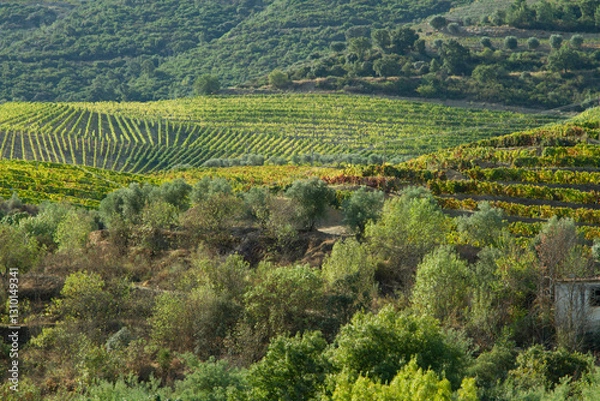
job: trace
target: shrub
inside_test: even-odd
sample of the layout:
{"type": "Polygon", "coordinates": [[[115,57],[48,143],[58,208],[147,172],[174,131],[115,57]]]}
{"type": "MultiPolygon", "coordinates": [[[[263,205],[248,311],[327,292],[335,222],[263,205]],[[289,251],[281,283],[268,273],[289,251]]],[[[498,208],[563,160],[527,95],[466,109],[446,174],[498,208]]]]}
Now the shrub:
{"type": "Polygon", "coordinates": [[[334,377],[335,389],[332,397],[333,401],[360,400],[368,401],[383,400],[408,401],[427,401],[431,400],[444,401],[478,401],[478,390],[473,379],[464,379],[459,390],[453,393],[449,381],[429,369],[424,369],[419,366],[415,358],[412,358],[408,364],[404,366],[388,384],[375,381],[361,375],[356,379],[353,375],[349,375],[343,372],[334,377]]]}
{"type": "Polygon", "coordinates": [[[380,191],[368,191],[363,186],[358,190],[353,192],[349,199],[343,202],[342,208],[344,217],[344,222],[360,237],[363,233],[366,226],[369,221],[376,222],[380,214],[384,200],[384,194],[380,191]]]}
{"type": "Polygon", "coordinates": [[[430,193],[423,189],[406,189],[400,198],[390,199],[385,203],[381,217],[377,223],[366,225],[365,234],[368,245],[379,260],[383,262],[379,270],[380,279],[385,281],[385,285],[394,287],[400,285],[408,289],[413,278],[414,270],[423,256],[432,250],[445,239],[445,218],[435,200],[430,193]]]}
{"type": "Polygon", "coordinates": [[[208,286],[202,286],[185,293],[164,293],[157,298],[152,317],[150,319],[152,340],[155,345],[166,347],[172,351],[191,352],[204,359],[214,355],[219,356],[223,351],[223,341],[232,329],[240,316],[241,311],[238,305],[208,286]]]}
{"type": "Polygon", "coordinates": [[[39,255],[39,249],[35,241],[29,238],[24,231],[16,227],[5,224],[0,224],[0,280],[2,283],[2,290],[0,290],[0,300],[8,288],[8,283],[7,279],[11,269],[18,269],[19,273],[23,274],[33,267],[36,262],[39,255]]]}
{"type": "Polygon", "coordinates": [[[341,53],[342,52],[346,49],[346,45],[345,42],[341,42],[337,41],[338,42],[332,42],[330,45],[330,49],[335,52],[337,53],[341,53]]]}
{"type": "Polygon", "coordinates": [[[70,205],[54,203],[44,203],[41,207],[39,213],[35,216],[24,218],[19,221],[19,227],[30,236],[36,239],[39,244],[47,247],[51,251],[56,249],[57,245],[55,241],[55,234],[58,226],[71,209],[70,205]]]}
{"type": "Polygon", "coordinates": [[[454,22],[449,24],[448,23],[447,28],[448,32],[454,35],[459,34],[461,29],[459,24],[454,22]]]}
{"type": "MultiPolygon", "coordinates": [[[[190,354],[184,354],[183,358],[189,370],[184,379],[176,382],[173,397],[178,400],[185,401],[193,401],[197,400],[210,401],[225,401],[235,399],[242,399],[240,397],[247,387],[247,374],[246,370],[241,369],[229,366],[227,362],[223,360],[215,360],[213,356],[206,361],[201,361],[196,357],[190,354]]],[[[153,399],[161,399],[159,396],[153,399]]]]}
{"type": "Polygon", "coordinates": [[[57,227],[54,236],[54,240],[58,245],[59,250],[66,251],[81,251],[88,243],[90,232],[97,228],[97,226],[92,216],[88,213],[84,211],[71,210],[60,222],[57,227]]]}
{"type": "Polygon", "coordinates": [[[286,196],[298,205],[298,211],[297,220],[302,227],[312,230],[317,221],[324,217],[328,205],[334,198],[334,191],[327,187],[325,182],[316,178],[294,181],[290,187],[286,190],[286,196]]]}
{"type": "Polygon", "coordinates": [[[582,35],[578,34],[571,36],[570,42],[571,46],[577,49],[581,48],[584,42],[584,39],[582,35]]]}
{"type": "Polygon", "coordinates": [[[518,41],[517,37],[513,36],[506,36],[504,40],[504,44],[505,48],[513,50],[517,48],[518,46],[518,41]]]}
{"type": "Polygon", "coordinates": [[[506,227],[506,223],[503,221],[504,217],[503,211],[497,208],[493,208],[488,202],[483,202],[478,205],[478,211],[468,217],[463,216],[457,219],[457,230],[461,233],[473,244],[477,246],[482,246],[495,244],[495,241],[499,239],[501,231],[506,227]]]}
{"type": "Polygon", "coordinates": [[[529,49],[533,50],[537,49],[540,45],[540,42],[538,38],[534,37],[530,37],[527,41],[527,45],[529,49]]]}
{"type": "Polygon", "coordinates": [[[102,219],[109,227],[117,220],[123,222],[137,224],[140,218],[140,214],[144,207],[148,199],[149,192],[152,190],[152,186],[141,186],[137,183],[132,183],[126,188],[122,188],[108,194],[100,203],[99,212],[102,219]]]}
{"type": "Polygon", "coordinates": [[[468,305],[471,281],[471,275],[465,261],[459,259],[452,247],[444,245],[427,255],[417,269],[415,283],[413,288],[412,299],[416,310],[445,322],[454,323],[462,321],[465,316],[462,316],[468,305]]]}
{"type": "Polygon", "coordinates": [[[221,195],[228,195],[232,194],[232,187],[226,179],[222,178],[216,178],[204,177],[195,184],[191,191],[190,195],[192,203],[196,204],[204,201],[214,196],[221,195]]]}
{"type": "Polygon", "coordinates": [[[266,346],[272,338],[278,335],[289,334],[294,335],[302,331],[320,329],[324,321],[323,282],[318,271],[308,266],[279,267],[275,268],[270,264],[264,263],[259,266],[254,282],[244,296],[244,302],[246,306],[244,319],[237,331],[237,340],[245,357],[251,360],[262,357],[266,346]]]}
{"type": "Polygon", "coordinates": [[[189,197],[192,187],[182,179],[178,179],[161,184],[162,185],[153,189],[150,195],[151,200],[160,199],[172,205],[181,211],[187,210],[190,205],[190,201],[189,197]]]}
{"type": "Polygon", "coordinates": [[[302,335],[298,334],[291,338],[280,336],[272,341],[264,358],[251,367],[248,377],[252,388],[250,399],[259,401],[284,400],[315,400],[317,395],[324,386],[326,378],[332,367],[324,352],[328,344],[319,331],[316,332],[307,332],[302,335]]]}
{"type": "Polygon", "coordinates": [[[447,377],[455,388],[459,386],[468,364],[467,344],[443,333],[436,319],[426,316],[418,316],[396,311],[390,306],[385,306],[378,314],[366,313],[357,313],[349,324],[342,327],[334,342],[334,347],[331,353],[335,366],[339,369],[355,375],[363,374],[375,381],[390,382],[402,367],[409,363],[411,358],[415,358],[419,367],[423,369],[430,369],[439,374],[445,373],[447,377]]]}
{"type": "MultiPolygon", "coordinates": [[[[84,330],[91,334],[96,334],[96,329],[105,329],[109,321],[115,317],[117,310],[117,301],[112,293],[105,289],[105,283],[99,274],[84,271],[70,274],[66,279],[63,287],[61,291],[61,298],[54,300],[51,310],[55,315],[66,321],[74,321],[84,330]]],[[[114,286],[111,290],[117,290],[114,286]]]]}
{"type": "Polygon", "coordinates": [[[333,247],[331,254],[324,260],[322,267],[322,276],[326,283],[328,288],[339,300],[345,310],[345,317],[350,317],[359,308],[369,306],[372,297],[376,291],[375,280],[374,282],[375,264],[367,249],[352,238],[336,242],[333,247]]]}
{"type": "Polygon", "coordinates": [[[549,42],[553,50],[554,49],[558,49],[561,47],[563,40],[563,39],[562,35],[554,34],[550,36],[549,42]]]}
{"type": "Polygon", "coordinates": [[[437,15],[430,19],[429,23],[434,30],[439,30],[446,26],[447,22],[447,20],[442,16],[437,15]]]}
{"type": "Polygon", "coordinates": [[[551,389],[558,385],[562,378],[567,377],[574,381],[581,379],[585,375],[592,372],[594,368],[594,359],[591,355],[586,355],[576,352],[571,353],[562,348],[555,351],[547,351],[540,345],[534,345],[517,356],[515,369],[509,371],[509,380],[519,388],[526,389],[538,387],[542,387],[546,389],[551,389]]]}
{"type": "Polygon", "coordinates": [[[212,95],[218,93],[220,89],[220,83],[218,77],[209,74],[205,74],[197,78],[197,79],[194,83],[194,89],[197,94],[204,95],[212,95]]]}
{"type": "Polygon", "coordinates": [[[280,70],[276,69],[271,72],[268,77],[269,84],[276,88],[280,89],[284,89],[288,87],[291,83],[291,81],[286,73],[280,70]]]}
{"type": "Polygon", "coordinates": [[[485,36],[480,39],[480,44],[485,48],[492,48],[493,46],[491,39],[490,37],[485,36]]]}

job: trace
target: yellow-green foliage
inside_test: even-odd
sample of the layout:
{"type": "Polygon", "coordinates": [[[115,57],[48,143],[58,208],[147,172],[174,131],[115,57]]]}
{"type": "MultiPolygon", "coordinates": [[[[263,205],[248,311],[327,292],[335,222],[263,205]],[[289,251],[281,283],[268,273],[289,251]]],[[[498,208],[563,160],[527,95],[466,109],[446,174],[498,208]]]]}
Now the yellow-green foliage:
{"type": "Polygon", "coordinates": [[[131,172],[159,171],[184,166],[198,167],[208,160],[254,154],[289,158],[294,155],[315,154],[379,154],[391,157],[416,155],[463,143],[541,124],[555,118],[493,111],[452,108],[439,105],[361,96],[331,95],[272,95],[257,96],[200,97],[147,103],[7,103],[0,106],[0,158],[68,163],[131,172]]]}
{"type": "Polygon", "coordinates": [[[440,379],[436,373],[431,370],[424,370],[418,367],[416,360],[412,359],[407,365],[402,368],[389,384],[384,384],[362,376],[354,381],[350,375],[340,374],[337,379],[335,390],[332,397],[332,401],[385,401],[389,400],[402,401],[474,401],[478,400],[477,391],[474,379],[468,378],[464,379],[460,389],[453,393],[448,379],[440,379]]]}

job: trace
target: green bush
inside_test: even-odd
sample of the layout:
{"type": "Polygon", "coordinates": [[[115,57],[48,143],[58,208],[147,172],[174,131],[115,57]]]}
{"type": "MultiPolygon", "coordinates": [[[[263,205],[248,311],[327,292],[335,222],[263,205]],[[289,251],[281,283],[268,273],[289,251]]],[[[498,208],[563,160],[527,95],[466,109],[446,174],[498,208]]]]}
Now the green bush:
{"type": "Polygon", "coordinates": [[[306,229],[312,230],[316,222],[325,216],[327,210],[327,206],[334,200],[335,195],[334,191],[327,187],[324,181],[317,178],[310,178],[312,179],[294,181],[285,193],[287,197],[291,199],[298,207],[298,211],[297,220],[302,227],[306,229]]]}
{"type": "Polygon", "coordinates": [[[429,23],[434,30],[439,30],[446,26],[447,22],[447,20],[442,16],[434,16],[434,17],[430,19],[429,23]]]}
{"type": "Polygon", "coordinates": [[[276,69],[271,72],[268,77],[269,84],[276,88],[281,89],[285,89],[291,84],[291,80],[289,79],[288,75],[280,70],[276,69]]]}
{"type": "Polygon", "coordinates": [[[465,315],[469,302],[469,297],[472,279],[471,274],[465,261],[459,259],[452,247],[444,245],[427,255],[417,269],[415,283],[412,294],[412,300],[415,307],[418,311],[447,323],[455,325],[464,321],[466,317],[465,315]]]}
{"type": "Polygon", "coordinates": [[[540,45],[540,40],[535,37],[530,37],[529,39],[528,37],[527,44],[529,49],[533,50],[537,49],[540,45]]]}
{"type": "Polygon", "coordinates": [[[317,332],[307,332],[302,335],[298,334],[294,337],[278,337],[271,341],[267,352],[263,359],[251,367],[248,377],[251,386],[250,399],[258,401],[287,400],[314,400],[324,387],[326,378],[332,369],[331,363],[324,352],[328,346],[321,333],[317,332]]]}
{"type": "Polygon", "coordinates": [[[570,39],[570,43],[574,48],[579,49],[581,48],[584,42],[584,38],[583,36],[579,34],[574,34],[570,39]]]}
{"type": "Polygon", "coordinates": [[[431,400],[446,401],[478,401],[478,390],[473,379],[468,378],[463,380],[459,390],[453,393],[449,381],[431,370],[420,368],[415,359],[411,359],[409,363],[403,367],[389,383],[382,383],[363,376],[356,377],[344,373],[338,374],[335,378],[335,387],[332,397],[332,401],[349,401],[353,400],[370,401],[388,400],[403,401],[427,401],[431,400]]]}
{"type": "Polygon", "coordinates": [[[517,48],[518,46],[518,41],[517,37],[513,36],[506,36],[504,40],[504,44],[505,48],[513,50],[517,48]]]}
{"type": "Polygon", "coordinates": [[[491,39],[491,38],[485,36],[480,39],[480,44],[485,48],[490,48],[490,50],[493,46],[491,39]]]}
{"type": "Polygon", "coordinates": [[[195,356],[191,354],[185,354],[183,357],[189,370],[184,379],[175,382],[172,398],[182,401],[223,401],[239,399],[247,389],[247,374],[246,370],[229,366],[227,362],[223,360],[216,360],[212,357],[203,362],[195,356]]]}
{"type": "Polygon", "coordinates": [[[550,36],[549,42],[553,50],[554,49],[559,49],[561,46],[563,41],[563,37],[562,35],[554,34],[550,36]]]}
{"type": "Polygon", "coordinates": [[[448,23],[447,28],[448,32],[454,35],[459,34],[461,29],[459,24],[454,22],[453,22],[449,24],[448,23]]]}
{"type": "Polygon", "coordinates": [[[344,223],[350,227],[359,237],[361,237],[368,222],[376,222],[380,216],[384,201],[384,194],[380,191],[367,191],[365,187],[361,188],[353,192],[349,198],[342,203],[342,207],[344,218],[344,223]]]}
{"type": "Polygon", "coordinates": [[[335,367],[356,376],[363,374],[373,381],[390,382],[413,357],[420,369],[430,369],[440,375],[445,374],[454,388],[458,388],[465,375],[469,361],[468,350],[464,341],[457,341],[456,337],[445,335],[436,319],[426,316],[418,316],[403,312],[395,312],[391,306],[386,306],[378,314],[366,313],[357,313],[349,324],[343,326],[335,340],[331,354],[335,367]]]}
{"type": "Polygon", "coordinates": [[[221,85],[217,76],[206,74],[197,78],[194,84],[194,89],[196,94],[203,95],[213,95],[218,93],[220,89],[221,85]]]}
{"type": "Polygon", "coordinates": [[[517,388],[526,389],[532,389],[537,387],[541,387],[547,389],[551,389],[558,385],[563,378],[569,378],[573,381],[579,380],[584,376],[592,372],[594,368],[594,358],[590,355],[586,355],[576,352],[570,352],[562,348],[555,351],[547,351],[540,345],[534,345],[517,356],[516,363],[516,368],[510,371],[508,380],[516,385],[517,388]]]}

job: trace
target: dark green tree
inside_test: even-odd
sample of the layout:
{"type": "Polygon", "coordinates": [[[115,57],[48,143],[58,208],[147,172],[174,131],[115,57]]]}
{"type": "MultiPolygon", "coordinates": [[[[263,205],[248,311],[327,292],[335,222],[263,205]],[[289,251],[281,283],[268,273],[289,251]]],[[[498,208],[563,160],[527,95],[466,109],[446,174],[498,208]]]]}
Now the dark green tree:
{"type": "Polygon", "coordinates": [[[471,55],[469,49],[463,46],[456,40],[453,39],[444,43],[440,52],[443,64],[451,74],[468,74],[470,71],[471,55]]]}
{"type": "Polygon", "coordinates": [[[506,36],[504,40],[504,44],[505,48],[512,50],[516,49],[518,46],[518,40],[516,36],[506,36]]]}
{"type": "Polygon", "coordinates": [[[197,78],[194,84],[194,89],[196,94],[203,95],[211,95],[215,94],[219,92],[221,86],[218,77],[210,74],[206,74],[197,78]]]}
{"type": "Polygon", "coordinates": [[[584,42],[584,38],[582,35],[578,34],[571,36],[570,42],[571,46],[576,49],[580,49],[582,46],[584,42]]]}
{"type": "Polygon", "coordinates": [[[278,89],[284,89],[288,87],[291,83],[289,76],[284,72],[278,69],[274,69],[268,76],[269,84],[278,89]]]}
{"type": "Polygon", "coordinates": [[[351,196],[343,203],[342,207],[344,218],[344,222],[360,237],[369,221],[376,222],[381,212],[384,200],[384,194],[380,191],[367,191],[363,186],[358,190],[353,192],[351,196]]]}
{"type": "Polygon", "coordinates": [[[391,52],[400,55],[405,54],[414,49],[415,42],[419,39],[419,35],[410,27],[402,26],[392,31],[391,36],[391,52]]]}
{"type": "Polygon", "coordinates": [[[492,42],[490,38],[486,36],[485,36],[480,39],[480,44],[485,48],[491,48],[493,47],[492,42]]]}
{"type": "Polygon", "coordinates": [[[281,336],[274,339],[269,346],[267,353],[263,359],[251,367],[248,377],[251,387],[251,400],[263,401],[313,400],[324,386],[327,375],[332,370],[332,366],[325,353],[328,344],[319,331],[315,332],[307,332],[302,335],[298,334],[290,338],[281,336]]]}
{"type": "Polygon", "coordinates": [[[372,32],[372,38],[376,46],[380,48],[384,52],[388,51],[391,44],[391,37],[389,31],[386,29],[377,29],[372,32]]]}
{"type": "Polygon", "coordinates": [[[439,30],[445,27],[447,23],[447,20],[442,16],[437,15],[430,19],[429,23],[434,30],[439,30]]]}
{"type": "Polygon", "coordinates": [[[315,178],[304,180],[297,180],[290,186],[286,192],[286,196],[290,198],[298,207],[298,214],[297,218],[299,225],[306,229],[312,230],[317,221],[324,217],[328,206],[332,200],[334,195],[333,191],[328,187],[324,181],[315,178]]]}
{"type": "Polygon", "coordinates": [[[349,324],[342,327],[334,343],[332,358],[336,367],[357,376],[361,374],[378,381],[388,382],[414,357],[421,369],[431,369],[439,374],[445,373],[447,377],[455,388],[459,387],[469,361],[465,343],[445,335],[436,319],[426,316],[418,316],[403,312],[396,312],[391,306],[386,306],[378,314],[366,313],[357,313],[349,324]]]}
{"type": "Polygon", "coordinates": [[[563,39],[562,35],[554,34],[550,36],[549,42],[552,49],[558,49],[561,47],[563,40],[563,39]]]}
{"type": "Polygon", "coordinates": [[[534,50],[540,47],[540,42],[538,38],[534,37],[530,37],[527,41],[527,45],[529,49],[534,50]]]}
{"type": "Polygon", "coordinates": [[[383,77],[398,76],[400,73],[400,69],[399,60],[397,56],[393,55],[386,55],[381,58],[377,59],[373,64],[373,69],[377,75],[383,77]]]}

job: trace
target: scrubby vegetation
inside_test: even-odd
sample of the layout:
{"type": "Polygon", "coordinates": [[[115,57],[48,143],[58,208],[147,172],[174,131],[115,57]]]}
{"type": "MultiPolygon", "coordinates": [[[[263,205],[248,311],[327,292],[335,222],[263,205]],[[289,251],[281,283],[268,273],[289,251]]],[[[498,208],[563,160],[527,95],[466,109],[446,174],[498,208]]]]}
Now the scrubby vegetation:
{"type": "Polygon", "coordinates": [[[430,399],[487,400],[527,398],[586,399],[600,389],[593,356],[584,352],[595,349],[582,332],[567,332],[553,319],[552,283],[565,277],[595,275],[598,269],[589,243],[581,238],[572,219],[551,218],[531,240],[511,234],[503,211],[483,202],[473,214],[455,218],[444,213],[435,197],[426,188],[412,187],[388,195],[363,187],[356,191],[328,186],[317,178],[296,181],[279,192],[258,185],[240,192],[223,178],[204,178],[192,184],[179,179],[158,185],[133,184],[110,193],[97,209],[83,210],[67,204],[46,203],[36,206],[23,203],[16,196],[0,204],[0,265],[6,270],[19,266],[22,328],[30,339],[22,346],[20,391],[14,394],[5,383],[0,388],[3,399],[176,399],[247,400],[322,399],[430,399]],[[316,230],[335,215],[338,207],[352,235],[329,234],[316,230]]]}
{"type": "Polygon", "coordinates": [[[534,112],[533,108],[585,109],[597,103],[600,60],[597,37],[600,1],[529,0],[233,1],[208,0],[203,2],[117,0],[38,2],[16,0],[0,3],[0,159],[0,348],[1,366],[18,366],[18,392],[14,374],[5,369],[0,384],[1,400],[106,400],[317,400],[321,401],[384,400],[600,400],[599,336],[587,313],[600,305],[600,285],[582,287],[585,280],[600,278],[600,110],[593,108],[567,121],[560,112],[534,112]],[[442,98],[473,107],[475,101],[524,107],[522,113],[441,106],[442,98]],[[383,94],[437,99],[427,104],[374,96],[383,94]],[[584,290],[560,304],[563,288],[584,290]],[[328,91],[320,94],[283,93],[328,91]]]}

